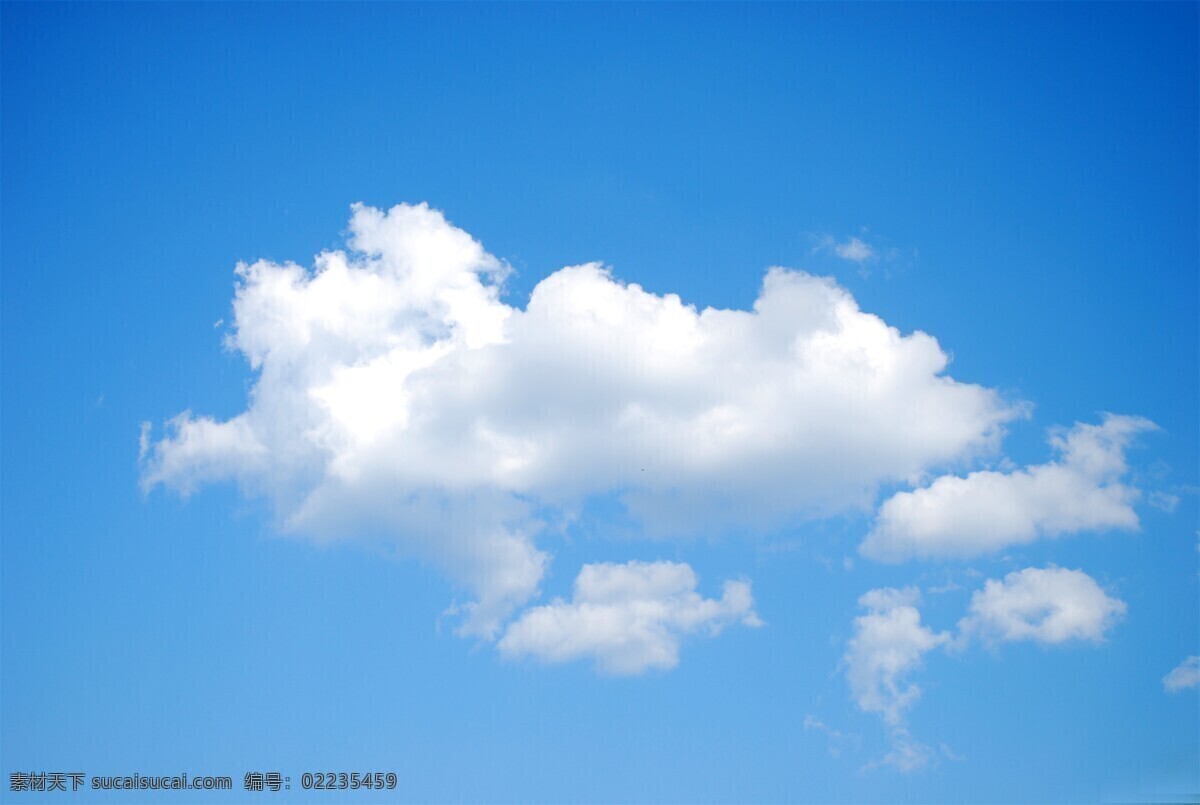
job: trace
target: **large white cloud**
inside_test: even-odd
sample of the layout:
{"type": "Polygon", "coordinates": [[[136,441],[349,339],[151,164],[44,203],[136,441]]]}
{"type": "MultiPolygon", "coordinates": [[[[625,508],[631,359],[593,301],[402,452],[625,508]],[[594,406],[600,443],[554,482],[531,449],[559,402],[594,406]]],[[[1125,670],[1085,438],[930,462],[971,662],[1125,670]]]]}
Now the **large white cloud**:
{"type": "Polygon", "coordinates": [[[400,205],[386,212],[355,205],[347,250],[321,253],[312,269],[264,261],[239,265],[229,346],[241,352],[258,373],[245,411],[224,422],[186,412],[169,421],[166,435],[145,442],[143,486],[165,485],[186,494],[206,483],[233,479],[250,495],[269,498],[285,531],[317,539],[386,538],[402,553],[433,561],[473,596],[462,630],[494,637],[512,612],[536,594],[549,555],[535,544],[541,515],[575,510],[591,494],[616,494],[649,532],[677,534],[736,526],[744,530],[870,506],[880,483],[914,482],[930,471],[992,449],[1015,410],[992,391],[945,377],[947,358],[931,335],[903,334],[866,312],[834,281],[778,268],[768,271],[753,310],[698,310],[671,294],[660,296],[618,281],[596,263],[561,269],[538,283],[524,309],[505,304],[499,291],[508,267],[430,207],[400,205]]]}
{"type": "Polygon", "coordinates": [[[1093,578],[1081,571],[1052,567],[1042,569],[1028,568],[1008,574],[1003,580],[988,580],[982,589],[973,594],[967,615],[960,623],[960,633],[966,636],[977,635],[987,639],[1005,641],[1029,640],[1049,644],[1077,640],[1101,642],[1108,631],[1126,611],[1125,602],[1107,594],[1093,578]]]}
{"type": "Polygon", "coordinates": [[[1200,656],[1189,656],[1163,678],[1164,689],[1169,693],[1178,693],[1186,689],[1200,687],[1200,656]]]}
{"type": "Polygon", "coordinates": [[[690,565],[670,562],[630,562],[626,564],[585,564],[575,582],[572,601],[559,600],[527,610],[511,624],[497,644],[502,655],[512,658],[531,656],[549,664],[592,658],[599,669],[607,673],[625,675],[641,673],[649,669],[671,669],[678,663],[679,644],[684,636],[699,633],[715,635],[731,622],[754,626],[761,624],[753,609],[750,585],[743,581],[726,581],[721,599],[706,599],[696,592],[697,579],[690,565]]]}
{"type": "Polygon", "coordinates": [[[888,562],[915,557],[967,557],[981,555],[1038,539],[1094,529],[1136,529],[1140,523],[1132,505],[1141,493],[1121,481],[1127,470],[1124,452],[1136,434],[1156,427],[1146,419],[1128,416],[1106,415],[1100,425],[1076,424],[1071,430],[1054,432],[1049,442],[1060,455],[1059,460],[1009,473],[989,471],[974,472],[964,477],[942,476],[925,488],[896,494],[881,506],[874,528],[859,548],[863,555],[888,562]]]}

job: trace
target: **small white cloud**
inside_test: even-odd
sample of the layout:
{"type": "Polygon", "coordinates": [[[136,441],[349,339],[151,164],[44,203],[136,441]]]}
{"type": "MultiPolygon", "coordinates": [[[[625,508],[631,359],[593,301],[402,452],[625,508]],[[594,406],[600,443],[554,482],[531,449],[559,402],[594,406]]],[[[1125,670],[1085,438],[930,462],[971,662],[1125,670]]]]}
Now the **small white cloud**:
{"type": "Polygon", "coordinates": [[[1081,571],[1050,566],[1044,569],[1028,568],[1008,574],[1003,581],[988,579],[983,589],[973,594],[967,616],[959,623],[960,633],[964,638],[977,635],[985,639],[1010,642],[1028,640],[1049,644],[1080,640],[1100,643],[1106,633],[1126,612],[1126,603],[1105,593],[1095,580],[1081,571]]]}
{"type": "Polygon", "coordinates": [[[1174,694],[1184,690],[1200,686],[1200,656],[1189,656],[1163,678],[1163,685],[1166,692],[1174,694]]]}
{"type": "MultiPolygon", "coordinates": [[[[860,264],[876,259],[880,256],[877,249],[859,237],[853,236],[841,242],[829,233],[821,236],[811,236],[815,243],[812,249],[813,254],[824,252],[832,254],[841,259],[860,264]]],[[[891,257],[890,253],[884,257],[891,257]]]]}
{"type": "Polygon", "coordinates": [[[834,250],[837,255],[843,259],[860,263],[869,260],[875,256],[875,250],[868,244],[857,237],[851,237],[849,241],[835,245],[834,250]]]}
{"type": "Polygon", "coordinates": [[[1157,490],[1149,494],[1147,500],[1148,504],[1155,508],[1168,513],[1173,513],[1176,509],[1180,501],[1180,497],[1174,494],[1157,490]]]}
{"type": "Polygon", "coordinates": [[[202,484],[242,474],[260,473],[270,458],[267,449],[259,440],[246,414],[220,423],[210,417],[193,418],[191,411],[184,411],[167,422],[171,435],[167,440],[151,444],[149,440],[151,431],[149,423],[142,423],[139,439],[142,458],[151,462],[152,468],[142,476],[143,491],[149,491],[160,481],[168,478],[179,493],[186,497],[202,484]]]}
{"type": "Polygon", "coordinates": [[[998,551],[1009,546],[1086,530],[1139,528],[1139,520],[1132,506],[1141,493],[1121,481],[1127,470],[1123,453],[1137,434],[1157,427],[1141,417],[1106,415],[1101,425],[1076,424],[1071,430],[1055,432],[1049,442],[1061,457],[1055,461],[1007,473],[988,471],[974,472],[965,477],[942,476],[925,488],[896,494],[881,506],[875,525],[861,545],[860,554],[887,562],[916,557],[970,557],[998,551]]]}
{"type": "MultiPolygon", "coordinates": [[[[924,655],[938,647],[954,650],[964,650],[975,636],[988,641],[1033,640],[1044,643],[1062,643],[1073,639],[1101,643],[1108,629],[1125,613],[1125,603],[1105,594],[1091,577],[1079,571],[1050,567],[1045,569],[1031,568],[1008,574],[1003,581],[989,580],[973,596],[967,615],[960,620],[958,635],[934,631],[921,623],[917,588],[871,590],[858,600],[868,612],[854,620],[854,630],[844,657],[846,678],[855,701],[861,710],[879,715],[888,726],[891,749],[881,758],[866,765],[864,770],[886,765],[907,773],[937,762],[940,753],[914,738],[905,726],[905,714],[921,696],[921,689],[908,678],[922,666],[924,655]]],[[[952,760],[962,760],[948,746],[940,744],[941,754],[952,760]]]]}
{"type": "Polygon", "coordinates": [[[922,666],[924,654],[952,640],[947,632],[936,633],[922,624],[918,607],[920,592],[915,586],[903,589],[882,588],[869,591],[859,599],[859,605],[869,611],[854,620],[854,635],[849,640],[844,658],[847,679],[853,698],[860,709],[880,716],[889,728],[890,749],[883,757],[865,764],[863,772],[886,765],[906,774],[919,770],[936,760],[936,753],[911,735],[904,723],[904,716],[921,695],[921,688],[907,678],[922,666]]]}
{"type": "Polygon", "coordinates": [[[879,760],[866,765],[865,770],[880,766],[889,766],[903,773],[911,773],[924,768],[937,761],[937,753],[929,746],[915,739],[908,730],[902,727],[895,727],[890,734],[891,749],[879,760]]]}
{"type": "Polygon", "coordinates": [[[936,633],[921,624],[921,616],[916,606],[920,598],[919,590],[910,587],[903,589],[886,588],[871,590],[859,599],[859,604],[869,611],[855,619],[853,635],[848,643],[844,659],[847,679],[853,696],[860,709],[880,715],[889,725],[897,726],[902,723],[904,712],[914,704],[922,692],[915,683],[906,682],[909,674],[920,667],[925,653],[951,640],[947,633],[936,633]]]}
{"type": "Polygon", "coordinates": [[[754,611],[749,582],[726,581],[721,599],[705,599],[695,591],[697,579],[690,565],[670,562],[631,562],[624,564],[586,564],[576,579],[571,603],[558,599],[547,605],[530,608],[518,617],[509,627],[497,644],[501,654],[508,658],[533,657],[547,663],[560,663],[590,658],[602,672],[618,675],[636,675],[651,669],[667,670],[677,665],[680,643],[685,636],[700,633],[715,636],[728,624],[762,625],[754,611]]]}

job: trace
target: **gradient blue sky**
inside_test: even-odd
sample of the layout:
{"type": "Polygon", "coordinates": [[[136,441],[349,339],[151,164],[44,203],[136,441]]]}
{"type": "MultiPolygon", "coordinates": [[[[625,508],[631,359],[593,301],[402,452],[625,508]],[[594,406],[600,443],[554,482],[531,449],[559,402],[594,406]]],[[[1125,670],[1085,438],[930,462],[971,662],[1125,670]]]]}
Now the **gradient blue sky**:
{"type": "MultiPolygon", "coordinates": [[[[11,771],[229,774],[312,771],[396,771],[398,792],[357,801],[1134,801],[1200,797],[1200,706],[1195,688],[1167,693],[1162,677],[1200,649],[1200,473],[1200,16],[1196,3],[1071,5],[65,5],[4,3],[2,10],[2,389],[0,801],[37,801],[6,790],[11,771]],[[582,564],[631,560],[689,562],[709,598],[726,578],[751,579],[762,627],[685,640],[676,669],[613,677],[583,661],[556,665],[503,659],[490,641],[459,637],[441,614],[460,593],[431,565],[349,540],[331,547],[279,534],[270,503],[224,482],[183,498],[162,486],[142,494],[138,431],[187,409],[224,420],[244,410],[255,376],[241,354],[223,348],[238,260],[298,261],[343,245],[352,202],[382,207],[426,201],[514,268],[503,299],[521,309],[537,283],[563,266],[603,260],[618,278],[701,307],[750,308],[768,265],[833,276],[862,306],[902,332],[927,331],[952,358],[949,374],[1030,404],[986,467],[1044,464],[1048,428],[1098,422],[1103,411],[1145,417],[1159,425],[1126,451],[1140,530],[1091,529],[973,558],[881,563],[857,556],[876,509],[787,524],[745,540],[736,530],[673,541],[647,539],[610,496],[593,498],[567,534],[537,543],[555,557],[535,603],[566,596],[582,564]],[[889,728],[850,694],[844,658],[867,590],[920,586],[922,624],[951,631],[985,580],[1049,564],[1083,571],[1128,608],[1097,644],[1015,642],[928,653],[910,678],[924,690],[904,722],[938,757],[909,773],[878,763],[890,749],[889,728]],[[868,242],[877,256],[860,264],[821,245],[868,242]]],[[[257,801],[239,791],[223,798],[183,793],[162,801],[257,801]]],[[[71,801],[154,801],[79,793],[71,801]]]]}

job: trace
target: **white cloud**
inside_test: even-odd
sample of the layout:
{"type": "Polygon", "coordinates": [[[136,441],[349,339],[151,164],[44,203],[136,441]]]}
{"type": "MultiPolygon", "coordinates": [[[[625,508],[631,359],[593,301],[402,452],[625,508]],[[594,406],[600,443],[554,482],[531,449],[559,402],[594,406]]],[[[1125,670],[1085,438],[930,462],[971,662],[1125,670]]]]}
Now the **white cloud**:
{"type": "Polygon", "coordinates": [[[840,757],[847,748],[857,750],[861,744],[861,737],[857,734],[835,729],[808,713],[803,720],[803,725],[806,731],[813,730],[824,733],[828,740],[828,750],[831,756],[840,757]]]}
{"type": "Polygon", "coordinates": [[[854,634],[848,643],[845,658],[847,679],[853,696],[860,709],[880,715],[889,725],[897,726],[902,723],[904,712],[914,704],[921,694],[920,686],[906,681],[909,674],[921,666],[923,656],[929,651],[949,641],[950,637],[947,633],[936,633],[921,624],[921,616],[916,606],[920,598],[919,591],[912,587],[903,589],[885,588],[868,591],[859,600],[859,604],[868,610],[867,614],[857,617],[854,622],[854,634]]]}
{"type": "Polygon", "coordinates": [[[1058,460],[1009,473],[989,471],[974,472],[964,477],[942,476],[925,488],[896,494],[881,506],[875,526],[860,547],[861,554],[888,562],[915,557],[971,557],[1048,537],[1095,529],[1136,529],[1140,523],[1132,506],[1140,492],[1120,481],[1127,471],[1124,452],[1136,434],[1156,428],[1149,420],[1128,416],[1106,415],[1100,425],[1076,424],[1070,431],[1055,431],[1049,442],[1060,455],[1058,460]]]}
{"type": "Polygon", "coordinates": [[[524,309],[509,306],[499,294],[508,267],[424,204],[382,211],[356,204],[349,227],[349,250],[318,254],[313,269],[264,261],[239,265],[228,346],[242,353],[257,373],[246,410],[225,421],[184,412],[168,422],[166,435],[145,441],[143,486],[165,485],[186,495],[203,484],[227,480],[272,503],[283,531],[325,541],[352,538],[387,539],[400,553],[432,561],[472,596],[461,631],[494,638],[509,615],[535,595],[549,556],[536,545],[540,515],[573,512],[591,495],[615,494],[648,531],[666,535],[733,527],[749,529],[870,507],[880,483],[913,482],[932,470],[995,448],[1004,424],[1017,413],[993,391],[944,376],[948,358],[933,337],[920,332],[904,335],[859,307],[835,281],[777,268],[768,271],[753,310],[700,309],[616,280],[597,263],[561,269],[538,283],[524,309]]]}
{"type": "Polygon", "coordinates": [[[891,748],[881,759],[866,765],[865,770],[880,766],[889,766],[907,774],[922,769],[937,761],[937,753],[929,746],[915,739],[905,727],[896,727],[891,730],[890,738],[891,748]]]}
{"type": "Polygon", "coordinates": [[[881,759],[866,766],[888,765],[905,772],[913,771],[928,764],[936,756],[929,748],[913,738],[904,725],[904,714],[921,696],[920,686],[906,680],[910,674],[921,667],[925,653],[950,641],[949,633],[936,633],[921,624],[921,616],[917,608],[920,598],[919,590],[911,587],[906,589],[884,588],[869,591],[859,599],[859,605],[868,611],[854,620],[854,634],[848,642],[844,659],[847,679],[853,698],[861,710],[880,715],[889,727],[891,750],[881,759]]]}
{"type": "Polygon", "coordinates": [[[870,259],[875,256],[874,249],[864,241],[857,237],[851,237],[847,242],[836,244],[834,248],[836,254],[843,259],[860,263],[870,259]]]}
{"type": "Polygon", "coordinates": [[[1200,656],[1189,656],[1163,678],[1164,689],[1169,693],[1178,693],[1186,689],[1200,687],[1200,656]]]}
{"type": "MultiPolygon", "coordinates": [[[[868,613],[856,618],[844,658],[847,681],[853,698],[861,710],[879,715],[888,726],[891,750],[866,768],[886,765],[908,773],[937,760],[939,753],[912,737],[905,724],[905,714],[921,696],[921,689],[908,678],[922,667],[924,655],[938,647],[962,650],[976,637],[990,642],[1031,640],[1043,643],[1060,643],[1076,640],[1098,643],[1127,609],[1123,602],[1106,594],[1091,577],[1079,571],[1053,567],[1029,568],[1008,574],[1003,581],[990,579],[973,595],[967,615],[959,621],[958,635],[934,631],[921,623],[920,592],[916,588],[871,590],[858,600],[868,613]]],[[[941,753],[953,760],[958,756],[943,744],[941,753]]]]}
{"type": "Polygon", "coordinates": [[[750,584],[740,581],[726,581],[721,599],[705,599],[695,591],[697,579],[690,565],[670,562],[630,562],[626,564],[585,564],[576,580],[571,603],[558,599],[549,604],[528,609],[509,626],[497,646],[502,655],[510,658],[533,657],[550,664],[591,658],[602,672],[629,676],[651,669],[667,670],[677,665],[680,642],[687,635],[702,633],[715,636],[728,624],[762,625],[754,612],[750,584]]]}
{"type": "Polygon", "coordinates": [[[852,236],[843,241],[838,241],[831,233],[819,236],[813,235],[811,236],[815,244],[812,249],[813,255],[822,252],[831,253],[841,259],[857,263],[861,265],[878,257],[879,253],[873,246],[857,236],[852,236]]]}
{"type": "Polygon", "coordinates": [[[1081,571],[1050,566],[1044,569],[1028,568],[1008,574],[1003,581],[989,579],[982,589],[973,594],[967,617],[960,621],[960,632],[964,637],[977,635],[989,640],[1012,641],[1029,640],[1049,644],[1078,640],[1101,642],[1107,632],[1126,612],[1126,603],[1105,593],[1095,580],[1081,571]]]}
{"type": "Polygon", "coordinates": [[[1176,509],[1180,501],[1180,496],[1160,490],[1156,490],[1149,494],[1147,501],[1151,506],[1167,513],[1173,513],[1176,509]]]}

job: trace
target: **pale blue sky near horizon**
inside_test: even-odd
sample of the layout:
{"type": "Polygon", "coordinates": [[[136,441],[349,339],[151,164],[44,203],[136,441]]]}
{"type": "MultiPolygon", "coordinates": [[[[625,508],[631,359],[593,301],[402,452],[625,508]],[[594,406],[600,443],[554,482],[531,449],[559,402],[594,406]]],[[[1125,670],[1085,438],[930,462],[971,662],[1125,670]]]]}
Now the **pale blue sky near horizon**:
{"type": "Polygon", "coordinates": [[[1200,646],[1200,4],[493,4],[4,4],[0,10],[0,375],[0,801],[516,801],[663,802],[1196,801],[1200,796],[1200,702],[1195,688],[1167,693],[1162,678],[1200,646]],[[771,265],[833,277],[868,311],[905,333],[929,332],[951,358],[947,374],[1029,404],[1027,416],[1010,421],[994,461],[949,468],[1024,467],[1052,459],[1046,433],[1113,413],[1153,420],[1126,453],[1141,528],[1085,530],[973,558],[880,563],[857,554],[877,509],[786,525],[746,538],[734,528],[679,541],[649,538],[604,493],[589,499],[572,527],[537,543],[554,556],[534,604],[567,597],[583,564],[637,560],[690,563],[705,597],[718,597],[724,579],[749,579],[762,625],[683,640],[677,667],[624,677],[599,673],[590,662],[509,661],[487,640],[459,637],[442,612],[463,594],[429,561],[396,559],[352,539],[328,546],[280,534],[270,503],[223,482],[185,498],[163,487],[142,493],[138,430],[187,410],[225,420],[245,410],[255,375],[242,355],[225,348],[237,263],[260,258],[309,266],[318,251],[343,247],[354,202],[380,207],[426,202],[514,268],[502,299],[523,309],[537,283],[562,267],[602,260],[620,280],[703,307],[750,309],[771,265]],[[953,631],[983,580],[1050,565],[1084,571],[1127,608],[1098,643],[1010,643],[928,653],[909,678],[923,689],[903,722],[938,757],[909,773],[879,763],[891,746],[888,726],[851,696],[844,656],[868,589],[920,587],[922,623],[953,631]],[[231,775],[231,794],[11,793],[7,780],[13,771],[231,775]],[[299,792],[303,771],[395,771],[394,793],[299,792]],[[241,792],[242,774],[255,769],[291,775],[291,796],[241,792]],[[857,238],[873,249],[871,260],[841,259],[834,247],[857,238]]]}

